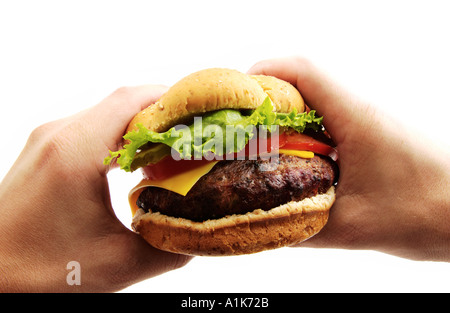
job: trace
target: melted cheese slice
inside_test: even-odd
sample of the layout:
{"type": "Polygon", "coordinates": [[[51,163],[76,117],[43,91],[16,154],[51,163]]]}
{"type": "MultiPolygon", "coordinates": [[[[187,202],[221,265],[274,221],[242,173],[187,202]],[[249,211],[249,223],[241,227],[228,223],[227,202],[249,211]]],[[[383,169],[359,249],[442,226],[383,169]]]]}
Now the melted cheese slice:
{"type": "Polygon", "coordinates": [[[291,150],[284,149],[279,149],[279,153],[289,155],[295,156],[303,158],[312,158],[314,157],[314,153],[310,151],[291,150]]]}
{"type": "Polygon", "coordinates": [[[189,192],[189,191],[201,177],[208,173],[219,161],[212,161],[203,165],[191,170],[178,174],[166,179],[158,180],[152,180],[144,179],[136,186],[130,191],[129,196],[129,200],[130,206],[134,215],[138,208],[136,202],[141,192],[147,187],[158,187],[175,192],[184,196],[189,192]]]}

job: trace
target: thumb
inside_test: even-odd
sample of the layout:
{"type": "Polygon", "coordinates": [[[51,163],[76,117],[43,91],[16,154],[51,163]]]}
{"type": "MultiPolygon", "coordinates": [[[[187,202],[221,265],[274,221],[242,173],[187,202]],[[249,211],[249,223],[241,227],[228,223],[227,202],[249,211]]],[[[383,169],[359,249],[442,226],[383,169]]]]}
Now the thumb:
{"type": "Polygon", "coordinates": [[[113,151],[117,150],[123,141],[123,136],[129,123],[136,114],[157,101],[167,89],[167,87],[156,85],[144,85],[133,87],[123,87],[118,89],[98,104],[91,108],[78,114],[74,117],[77,122],[77,129],[81,135],[83,142],[80,146],[83,150],[83,155],[85,155],[85,159],[90,158],[89,161],[103,171],[108,171],[107,167],[103,165],[103,160],[108,154],[109,150],[113,151]]]}
{"type": "Polygon", "coordinates": [[[122,142],[122,137],[129,123],[136,114],[150,105],[156,102],[168,88],[160,85],[143,85],[132,87],[123,87],[118,89],[93,108],[89,115],[89,121],[90,125],[94,125],[96,136],[102,140],[107,145],[110,150],[116,149],[118,145],[122,142]]]}
{"type": "Polygon", "coordinates": [[[354,122],[361,105],[354,99],[356,98],[347,92],[329,77],[306,59],[298,57],[289,57],[285,58],[273,59],[262,61],[256,64],[249,70],[248,74],[260,74],[274,76],[291,83],[299,90],[308,106],[317,111],[319,115],[324,117],[323,123],[332,136],[336,143],[340,142],[345,136],[344,132],[346,123],[350,121],[354,122]]]}

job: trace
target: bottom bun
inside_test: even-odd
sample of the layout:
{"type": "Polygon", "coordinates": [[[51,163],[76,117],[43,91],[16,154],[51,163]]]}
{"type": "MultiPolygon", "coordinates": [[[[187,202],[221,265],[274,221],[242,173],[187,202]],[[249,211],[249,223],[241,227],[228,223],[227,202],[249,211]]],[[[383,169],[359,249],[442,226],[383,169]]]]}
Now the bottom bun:
{"type": "Polygon", "coordinates": [[[144,213],[140,208],[133,217],[132,227],[138,233],[151,245],[162,250],[182,254],[205,256],[219,256],[248,254],[300,243],[318,233],[326,223],[328,219],[329,211],[335,200],[335,191],[333,186],[325,193],[296,202],[293,201],[267,211],[259,209],[240,215],[233,215],[217,219],[197,222],[182,218],[171,217],[155,212],[144,213]]]}

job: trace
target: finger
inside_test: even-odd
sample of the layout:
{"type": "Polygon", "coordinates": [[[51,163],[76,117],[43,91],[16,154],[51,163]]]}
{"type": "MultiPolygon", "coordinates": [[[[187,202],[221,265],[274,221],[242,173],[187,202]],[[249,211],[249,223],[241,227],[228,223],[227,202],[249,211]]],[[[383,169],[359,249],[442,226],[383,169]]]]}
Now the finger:
{"type": "Polygon", "coordinates": [[[307,60],[299,57],[292,57],[288,58],[283,58],[267,60],[257,63],[249,70],[248,74],[261,74],[274,76],[289,82],[295,86],[299,90],[309,107],[316,110],[320,116],[324,116],[324,124],[328,131],[338,140],[343,134],[342,130],[345,129],[345,125],[356,112],[355,98],[346,91],[324,73],[307,60]]]}
{"type": "Polygon", "coordinates": [[[129,235],[133,237],[131,242],[128,246],[128,255],[134,259],[135,266],[129,267],[129,270],[127,280],[133,283],[153,277],[185,266],[193,257],[186,255],[171,253],[154,248],[138,235],[133,233],[129,235]]]}
{"type": "Polygon", "coordinates": [[[145,85],[133,87],[123,87],[118,89],[92,109],[90,113],[89,122],[95,125],[96,136],[101,139],[111,150],[116,149],[118,144],[122,143],[122,137],[129,123],[136,114],[150,105],[156,102],[168,88],[160,85],[145,85]]]}

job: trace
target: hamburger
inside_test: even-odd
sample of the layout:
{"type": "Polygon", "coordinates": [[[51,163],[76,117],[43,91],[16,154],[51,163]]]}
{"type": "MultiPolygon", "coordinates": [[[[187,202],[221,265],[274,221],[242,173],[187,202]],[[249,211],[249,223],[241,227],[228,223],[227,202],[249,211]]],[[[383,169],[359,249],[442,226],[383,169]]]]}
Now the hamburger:
{"type": "Polygon", "coordinates": [[[104,163],[117,162],[124,171],[132,172],[141,169],[143,180],[129,192],[129,200],[133,216],[132,228],[151,245],[159,249],[181,254],[214,256],[248,254],[299,243],[318,233],[327,222],[329,211],[335,200],[335,188],[338,172],[334,145],[322,126],[322,117],[315,116],[315,110],[309,110],[298,90],[288,83],[274,77],[261,75],[248,75],[232,69],[213,68],[199,71],[179,80],[155,103],[137,114],[130,123],[124,137],[123,149],[110,152],[104,163]]]}

